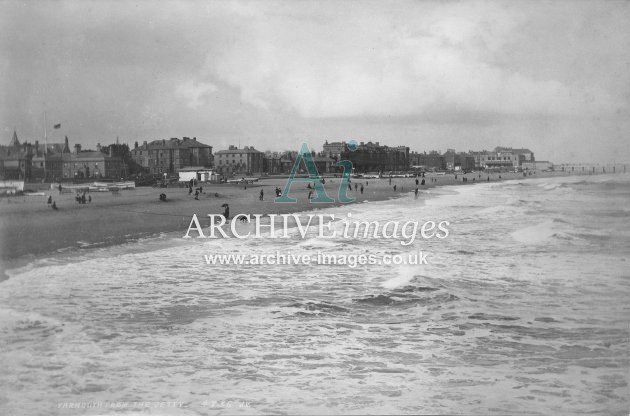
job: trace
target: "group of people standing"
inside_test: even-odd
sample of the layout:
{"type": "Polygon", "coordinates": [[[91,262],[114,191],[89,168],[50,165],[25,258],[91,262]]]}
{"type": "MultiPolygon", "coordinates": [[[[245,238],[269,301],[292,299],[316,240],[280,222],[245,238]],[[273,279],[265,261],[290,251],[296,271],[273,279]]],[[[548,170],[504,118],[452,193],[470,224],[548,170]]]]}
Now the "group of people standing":
{"type": "MultiPolygon", "coordinates": [[[[195,199],[198,200],[201,193],[203,193],[203,187],[200,185],[199,187],[195,188],[195,199]]],[[[190,180],[187,185],[187,186],[189,190],[188,194],[192,196],[194,184],[194,180],[192,179],[190,179],[190,180]]]]}

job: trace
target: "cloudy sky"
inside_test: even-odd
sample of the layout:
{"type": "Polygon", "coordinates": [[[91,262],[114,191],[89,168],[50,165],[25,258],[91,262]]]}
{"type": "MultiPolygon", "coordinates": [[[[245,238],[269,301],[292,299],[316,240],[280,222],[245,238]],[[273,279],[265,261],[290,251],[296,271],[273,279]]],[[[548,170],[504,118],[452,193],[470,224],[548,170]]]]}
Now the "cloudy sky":
{"type": "Polygon", "coordinates": [[[219,150],[230,144],[252,145],[261,150],[297,149],[303,141],[320,150],[324,140],[371,140],[393,145],[406,144],[413,150],[490,149],[498,145],[531,148],[539,160],[566,161],[630,161],[630,3],[626,1],[372,1],[134,1],[0,1],[0,144],[8,144],[14,128],[22,140],[43,139],[43,112],[47,114],[50,142],[67,136],[85,147],[114,142],[117,136],[125,143],[161,138],[194,136],[219,150]],[[51,130],[54,123],[62,123],[60,130],[51,130]]]}

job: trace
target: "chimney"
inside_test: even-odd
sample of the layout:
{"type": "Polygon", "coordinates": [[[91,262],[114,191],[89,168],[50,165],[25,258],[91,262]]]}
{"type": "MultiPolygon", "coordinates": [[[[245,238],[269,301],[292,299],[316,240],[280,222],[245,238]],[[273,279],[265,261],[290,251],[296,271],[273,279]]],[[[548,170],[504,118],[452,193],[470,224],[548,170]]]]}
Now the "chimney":
{"type": "Polygon", "coordinates": [[[81,149],[81,145],[79,144],[75,144],[74,146],[75,150],[75,154],[76,154],[80,153],[81,149]]]}
{"type": "Polygon", "coordinates": [[[166,143],[165,139],[162,139],[162,145],[164,148],[166,143]]]}
{"type": "Polygon", "coordinates": [[[143,141],[143,146],[146,147],[147,145],[147,141],[143,141]]]}
{"type": "Polygon", "coordinates": [[[97,152],[101,152],[101,147],[100,143],[97,143],[96,148],[97,152]]]}
{"type": "Polygon", "coordinates": [[[138,143],[139,142],[135,141],[134,146],[135,149],[139,148],[138,147],[138,143]]]}
{"type": "Polygon", "coordinates": [[[197,141],[197,138],[195,137],[193,137],[193,141],[197,141]]]}
{"type": "Polygon", "coordinates": [[[35,142],[35,151],[36,155],[39,154],[39,143],[37,139],[35,142]]]}

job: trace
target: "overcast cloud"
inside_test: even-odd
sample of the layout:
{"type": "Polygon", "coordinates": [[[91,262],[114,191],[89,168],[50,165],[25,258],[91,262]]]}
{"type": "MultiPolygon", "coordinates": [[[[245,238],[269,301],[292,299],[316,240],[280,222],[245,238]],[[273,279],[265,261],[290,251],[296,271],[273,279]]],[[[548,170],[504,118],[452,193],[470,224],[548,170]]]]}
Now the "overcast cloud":
{"type": "Polygon", "coordinates": [[[320,150],[324,140],[376,140],[390,145],[407,144],[414,150],[481,149],[499,145],[531,148],[539,159],[559,161],[630,161],[628,134],[630,123],[630,3],[610,1],[410,2],[317,1],[193,2],[40,1],[27,3],[7,1],[0,3],[0,89],[0,143],[7,144],[15,127],[21,140],[42,140],[44,110],[50,124],[62,123],[62,130],[48,131],[53,141],[65,136],[88,147],[121,139],[128,143],[159,138],[195,136],[219,150],[230,144],[252,145],[262,150],[297,149],[303,140],[320,150]]]}

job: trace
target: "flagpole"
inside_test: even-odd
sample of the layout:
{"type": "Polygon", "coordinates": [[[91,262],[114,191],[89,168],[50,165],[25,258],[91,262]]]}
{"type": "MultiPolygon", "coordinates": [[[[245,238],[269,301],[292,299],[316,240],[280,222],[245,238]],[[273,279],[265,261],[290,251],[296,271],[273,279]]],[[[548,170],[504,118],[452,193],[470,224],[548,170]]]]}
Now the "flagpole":
{"type": "Polygon", "coordinates": [[[47,179],[47,165],[46,161],[47,149],[47,121],[46,112],[44,112],[44,136],[45,141],[44,158],[44,181],[48,180],[47,179]]]}

